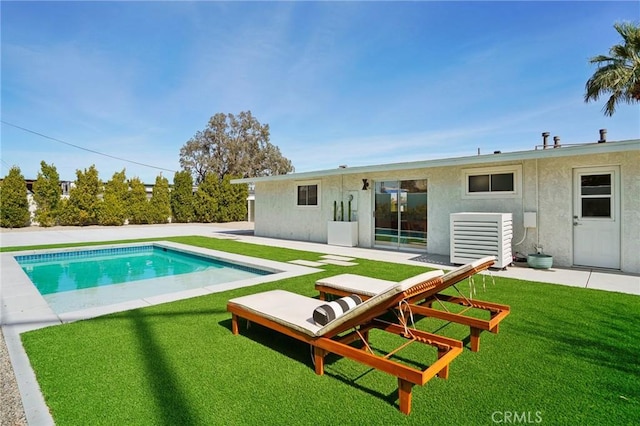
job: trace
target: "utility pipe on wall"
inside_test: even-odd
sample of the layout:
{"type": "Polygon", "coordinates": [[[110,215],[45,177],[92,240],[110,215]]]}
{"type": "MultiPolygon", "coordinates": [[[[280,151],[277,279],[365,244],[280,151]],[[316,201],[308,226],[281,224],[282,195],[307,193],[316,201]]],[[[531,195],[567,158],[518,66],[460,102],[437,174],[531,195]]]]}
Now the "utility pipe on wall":
{"type": "MultiPolygon", "coordinates": [[[[519,242],[513,244],[513,247],[518,246],[524,242],[526,238],[527,234],[527,229],[524,225],[524,218],[525,204],[524,183],[524,177],[521,178],[522,186],[522,190],[521,205],[523,217],[523,222],[524,234],[522,238],[519,242]]],[[[523,171],[525,166],[523,161],[520,164],[523,171]]]]}
{"type": "MultiPolygon", "coordinates": [[[[536,157],[535,161],[535,165],[536,185],[535,184],[536,192],[536,211],[538,215],[538,220],[540,220],[539,203],[539,183],[538,164],[538,160],[536,157]]],[[[537,251],[537,247],[539,247],[539,231],[540,227],[539,224],[536,228],[536,244],[535,246],[537,251]]]]}

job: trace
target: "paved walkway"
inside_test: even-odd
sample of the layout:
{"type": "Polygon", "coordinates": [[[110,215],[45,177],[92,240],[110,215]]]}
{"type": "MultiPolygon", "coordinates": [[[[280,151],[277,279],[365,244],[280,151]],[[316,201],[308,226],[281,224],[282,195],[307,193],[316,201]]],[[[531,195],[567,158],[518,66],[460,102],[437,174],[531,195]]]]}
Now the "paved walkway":
{"type": "MultiPolygon", "coordinates": [[[[94,226],[85,228],[69,227],[41,228],[35,227],[10,230],[0,228],[0,247],[10,247],[67,243],[106,241],[161,237],[195,235],[234,239],[250,243],[304,250],[329,255],[376,260],[408,264],[418,264],[447,269],[452,267],[446,256],[428,255],[373,249],[340,247],[323,244],[265,238],[253,236],[253,224],[244,222],[225,224],[184,224],[107,227],[94,226]]],[[[492,272],[495,276],[501,276],[531,281],[550,283],[640,295],[640,276],[611,271],[583,269],[570,269],[552,268],[548,270],[535,270],[525,266],[515,266],[492,272]]],[[[53,424],[19,338],[22,327],[3,323],[2,329],[25,408],[29,424],[53,424]]],[[[2,299],[2,309],[6,302],[2,299]]],[[[4,293],[0,292],[4,299],[4,293]]]]}
{"type": "MultiPolygon", "coordinates": [[[[333,254],[348,257],[355,257],[400,263],[423,264],[438,268],[452,268],[445,256],[419,256],[414,253],[409,253],[372,249],[331,246],[324,244],[266,238],[253,236],[253,224],[246,222],[235,222],[224,224],[185,224],[125,226],[121,227],[107,227],[93,226],[84,228],[68,227],[41,228],[37,227],[23,228],[12,230],[0,229],[0,246],[5,247],[62,243],[104,241],[171,236],[192,235],[213,236],[236,239],[252,243],[310,251],[326,254],[333,254]]],[[[546,270],[534,270],[524,265],[493,272],[496,276],[501,276],[526,280],[619,292],[640,295],[640,275],[635,275],[598,269],[554,268],[546,270]]]]}

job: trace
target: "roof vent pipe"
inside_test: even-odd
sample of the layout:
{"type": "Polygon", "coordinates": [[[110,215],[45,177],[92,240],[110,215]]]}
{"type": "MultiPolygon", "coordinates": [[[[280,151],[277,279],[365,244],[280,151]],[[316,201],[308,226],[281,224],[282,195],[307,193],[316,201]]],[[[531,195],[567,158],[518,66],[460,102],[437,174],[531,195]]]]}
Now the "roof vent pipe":
{"type": "Polygon", "coordinates": [[[556,148],[560,147],[560,137],[558,136],[554,136],[553,141],[554,139],[554,148],[556,148]]]}
{"type": "Polygon", "coordinates": [[[543,141],[543,149],[546,149],[548,144],[548,138],[550,134],[549,132],[544,132],[542,133],[543,141]]]}
{"type": "Polygon", "coordinates": [[[600,140],[599,138],[598,143],[605,143],[606,141],[607,129],[601,129],[599,130],[600,136],[600,140]]]}

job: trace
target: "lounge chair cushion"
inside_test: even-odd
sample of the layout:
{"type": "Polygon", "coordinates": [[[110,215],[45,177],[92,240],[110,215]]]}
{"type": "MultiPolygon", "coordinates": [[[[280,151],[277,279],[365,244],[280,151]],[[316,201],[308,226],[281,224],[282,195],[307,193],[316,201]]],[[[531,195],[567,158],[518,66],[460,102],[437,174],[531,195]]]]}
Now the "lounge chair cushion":
{"type": "Polygon", "coordinates": [[[362,303],[362,299],[356,294],[350,296],[344,297],[320,306],[313,311],[313,318],[316,324],[323,326],[344,314],[344,313],[362,303]]]}
{"type": "MultiPolygon", "coordinates": [[[[384,280],[352,274],[342,274],[319,279],[315,284],[335,289],[347,293],[353,293],[368,297],[372,297],[386,290],[390,286],[394,285],[393,281],[384,280]]],[[[457,283],[466,275],[483,264],[496,260],[496,256],[487,256],[456,268],[444,274],[442,278],[444,283],[457,283]]],[[[405,279],[402,283],[405,287],[414,285],[424,279],[424,275],[428,276],[429,272],[405,279]]]]}
{"type": "Polygon", "coordinates": [[[385,280],[364,276],[352,274],[340,274],[320,279],[316,282],[317,284],[344,291],[345,292],[351,292],[368,297],[372,297],[386,290],[390,287],[397,284],[397,282],[385,280]]]}
{"type": "Polygon", "coordinates": [[[259,315],[285,326],[311,336],[314,336],[321,327],[314,322],[311,314],[314,310],[327,302],[284,290],[273,290],[236,298],[229,300],[229,304],[237,305],[248,311],[259,315]]]}
{"type": "Polygon", "coordinates": [[[450,281],[457,282],[460,280],[456,277],[463,275],[485,263],[489,261],[496,260],[496,256],[488,256],[476,260],[454,269],[450,271],[443,276],[443,281],[445,282],[450,281]]]}
{"type": "MultiPolygon", "coordinates": [[[[369,299],[349,310],[343,315],[323,326],[316,324],[312,316],[314,310],[327,302],[282,290],[274,290],[241,297],[229,300],[229,304],[233,304],[241,307],[245,310],[269,319],[277,323],[313,337],[323,336],[332,332],[355,317],[392,298],[407,289],[400,283],[392,285],[386,290],[369,299]]],[[[443,276],[442,270],[437,270],[421,274],[423,281],[443,276]]]]}
{"type": "MultiPolygon", "coordinates": [[[[385,303],[389,299],[393,298],[399,293],[406,291],[411,285],[407,282],[402,282],[391,285],[387,290],[365,301],[359,305],[345,313],[345,314],[324,326],[318,331],[318,335],[324,335],[336,329],[346,322],[377,305],[385,303]]],[[[412,285],[444,276],[442,270],[435,270],[422,274],[420,274],[421,280],[414,283],[412,285]]]]}

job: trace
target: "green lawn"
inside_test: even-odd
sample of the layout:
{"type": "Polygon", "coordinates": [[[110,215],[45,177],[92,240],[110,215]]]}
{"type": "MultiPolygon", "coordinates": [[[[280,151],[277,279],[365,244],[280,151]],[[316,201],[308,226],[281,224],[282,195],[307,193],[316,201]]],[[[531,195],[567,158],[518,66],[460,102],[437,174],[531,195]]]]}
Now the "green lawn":
{"type": "MultiPolygon", "coordinates": [[[[233,297],[276,288],[280,288],[315,297],[313,286],[317,278],[347,272],[397,280],[422,272],[424,268],[358,259],[355,267],[328,266],[318,274],[220,293],[29,332],[21,337],[56,424],[158,424],[175,425],[198,424],[382,424],[450,425],[536,422],[546,424],[635,424],[640,418],[640,297],[636,296],[501,278],[487,281],[485,290],[477,279],[477,298],[511,305],[511,314],[501,324],[499,334],[482,333],[480,352],[474,353],[467,349],[451,363],[449,380],[435,378],[422,387],[414,386],[412,413],[407,417],[397,410],[396,378],[342,358],[328,357],[325,376],[315,376],[308,346],[255,325],[237,336],[231,334],[226,302],[233,297]]],[[[202,237],[181,237],[168,240],[281,261],[297,259],[317,260],[319,254],[202,237]]],[[[431,319],[418,320],[416,327],[463,340],[468,336],[468,328],[431,319]]],[[[371,345],[381,349],[388,343],[387,336],[371,332],[371,345]]]]}

